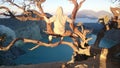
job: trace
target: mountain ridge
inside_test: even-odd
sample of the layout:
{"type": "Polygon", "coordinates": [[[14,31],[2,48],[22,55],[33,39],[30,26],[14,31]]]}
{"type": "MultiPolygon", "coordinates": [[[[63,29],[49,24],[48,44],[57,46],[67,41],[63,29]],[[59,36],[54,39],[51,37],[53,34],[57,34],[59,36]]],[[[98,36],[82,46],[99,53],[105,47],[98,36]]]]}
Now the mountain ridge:
{"type": "Polygon", "coordinates": [[[106,15],[110,17],[112,16],[112,13],[108,12],[103,10],[96,12],[92,10],[82,10],[77,13],[77,18],[98,18],[102,16],[106,15]]]}

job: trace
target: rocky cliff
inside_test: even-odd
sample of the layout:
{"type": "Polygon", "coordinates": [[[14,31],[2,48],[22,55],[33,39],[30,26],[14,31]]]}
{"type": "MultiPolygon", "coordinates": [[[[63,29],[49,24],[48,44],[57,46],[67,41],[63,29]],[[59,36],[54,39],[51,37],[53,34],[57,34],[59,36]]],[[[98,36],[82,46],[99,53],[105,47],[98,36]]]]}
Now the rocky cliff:
{"type": "MultiPolygon", "coordinates": [[[[45,27],[43,22],[43,25],[41,25],[42,20],[41,22],[39,21],[30,21],[22,22],[18,20],[14,19],[10,19],[4,18],[6,19],[0,19],[0,35],[5,34],[6,34],[6,39],[3,45],[3,46],[7,46],[13,39],[20,37],[35,39],[39,40],[39,39],[43,38],[41,37],[41,33],[42,29],[46,28],[45,27]]],[[[19,43],[19,40],[11,49],[5,52],[1,51],[0,52],[0,65],[15,65],[13,61],[15,59],[21,55],[25,54],[26,52],[20,48],[16,46],[18,46],[22,43],[19,43]]]]}

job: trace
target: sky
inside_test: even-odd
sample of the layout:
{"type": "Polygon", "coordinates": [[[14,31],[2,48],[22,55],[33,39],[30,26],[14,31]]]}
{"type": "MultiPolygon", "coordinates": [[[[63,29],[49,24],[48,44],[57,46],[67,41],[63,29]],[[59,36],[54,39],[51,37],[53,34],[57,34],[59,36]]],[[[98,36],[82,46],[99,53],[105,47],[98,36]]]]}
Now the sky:
{"type": "MultiPolygon", "coordinates": [[[[49,13],[54,14],[58,6],[62,6],[64,13],[69,15],[69,13],[70,15],[72,11],[74,6],[70,1],[66,0],[46,0],[42,5],[42,6],[44,10],[44,11],[49,13]]],[[[112,0],[86,0],[83,4],[82,6],[79,10],[79,11],[84,10],[92,10],[98,12],[96,11],[101,11],[102,10],[110,12],[110,7],[112,4],[110,1],[112,0]]],[[[21,1],[23,0],[14,0],[17,2],[21,1]]],[[[78,2],[82,0],[77,0],[78,2]]],[[[19,11],[19,12],[21,11],[17,10],[15,11],[19,11]]],[[[16,8],[12,9],[13,10],[16,8]]]]}
{"type": "MultiPolygon", "coordinates": [[[[62,6],[63,10],[64,8],[64,13],[66,14],[70,14],[72,12],[73,6],[73,5],[70,1],[66,0],[46,0],[46,2],[42,5],[44,9],[45,13],[46,12],[56,13],[55,12],[58,6],[62,6]]],[[[83,4],[81,8],[80,7],[79,11],[82,10],[92,10],[97,12],[98,11],[104,10],[110,12],[110,9],[109,9],[111,5],[111,4],[110,0],[86,0],[83,4]]],[[[77,0],[80,1],[82,0],[77,0]]]]}

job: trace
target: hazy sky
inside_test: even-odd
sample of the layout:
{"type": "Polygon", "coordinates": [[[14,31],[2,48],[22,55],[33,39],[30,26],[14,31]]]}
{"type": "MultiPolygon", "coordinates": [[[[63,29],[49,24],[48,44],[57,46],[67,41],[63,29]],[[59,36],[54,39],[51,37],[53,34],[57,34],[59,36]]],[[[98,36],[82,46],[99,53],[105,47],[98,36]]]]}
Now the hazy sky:
{"type": "MultiPolygon", "coordinates": [[[[70,1],[66,0],[46,0],[46,2],[42,5],[45,11],[45,12],[49,12],[54,13],[56,10],[58,6],[62,6],[64,10],[64,13],[70,14],[72,9],[73,9],[73,5],[70,1]]],[[[79,11],[81,10],[85,10],[84,9],[97,11],[104,10],[110,12],[110,8],[109,10],[111,4],[110,1],[111,0],[86,0],[83,4],[79,11]]],[[[77,0],[80,1],[82,0],[77,0]]]]}
{"type": "MultiPolygon", "coordinates": [[[[73,5],[70,1],[66,0],[46,0],[45,3],[42,4],[42,6],[45,12],[46,12],[54,14],[58,6],[62,6],[63,8],[64,13],[67,14],[71,14],[71,13],[73,9],[73,5]]],[[[110,9],[109,9],[112,4],[110,1],[112,0],[86,0],[83,4],[79,11],[81,10],[85,10],[83,9],[88,10],[99,11],[104,10],[110,12],[110,9]]],[[[14,0],[17,2],[21,1],[23,0],[14,0]]],[[[80,1],[82,0],[78,0],[76,1],[80,1]]],[[[17,10],[15,11],[19,11],[19,12],[21,11],[17,10]]],[[[15,9],[14,7],[13,11],[15,9]]]]}

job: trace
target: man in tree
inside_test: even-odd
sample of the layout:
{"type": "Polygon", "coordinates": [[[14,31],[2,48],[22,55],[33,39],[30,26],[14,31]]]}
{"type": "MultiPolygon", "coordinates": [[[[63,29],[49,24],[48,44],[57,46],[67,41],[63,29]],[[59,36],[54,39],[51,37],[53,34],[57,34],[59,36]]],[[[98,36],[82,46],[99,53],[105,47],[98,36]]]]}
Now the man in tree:
{"type": "MultiPolygon", "coordinates": [[[[53,32],[58,35],[64,35],[66,33],[65,26],[66,22],[69,22],[70,23],[70,27],[73,31],[73,22],[72,24],[73,21],[67,16],[63,14],[63,10],[62,7],[58,7],[58,8],[55,15],[53,16],[49,19],[45,16],[44,17],[45,20],[47,24],[51,23],[55,23],[54,24],[53,32]]],[[[52,39],[52,35],[49,36],[49,41],[53,40],[52,39]]],[[[48,30],[47,32],[49,32],[48,30]]],[[[62,38],[61,39],[62,41],[62,38]]]]}

